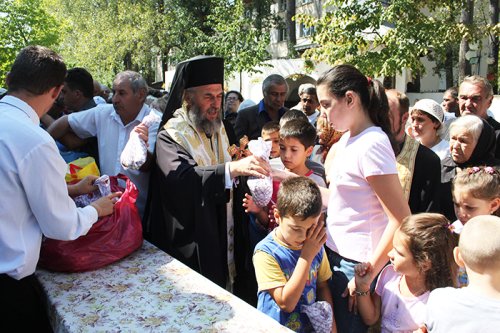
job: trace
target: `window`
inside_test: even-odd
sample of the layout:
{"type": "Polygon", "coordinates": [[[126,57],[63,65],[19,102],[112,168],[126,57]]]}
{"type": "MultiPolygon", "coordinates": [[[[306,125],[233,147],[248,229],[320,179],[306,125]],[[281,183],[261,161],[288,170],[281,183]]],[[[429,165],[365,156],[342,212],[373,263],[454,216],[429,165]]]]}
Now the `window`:
{"type": "Polygon", "coordinates": [[[279,5],[278,7],[279,11],[286,11],[287,7],[287,0],[279,0],[279,5]]]}
{"type": "Polygon", "coordinates": [[[307,37],[311,36],[314,32],[314,26],[310,26],[310,27],[307,26],[302,23],[300,25],[299,33],[299,37],[307,37]]]}
{"type": "Polygon", "coordinates": [[[280,28],[278,32],[278,42],[286,41],[288,39],[288,35],[287,30],[286,28],[280,28]]]}

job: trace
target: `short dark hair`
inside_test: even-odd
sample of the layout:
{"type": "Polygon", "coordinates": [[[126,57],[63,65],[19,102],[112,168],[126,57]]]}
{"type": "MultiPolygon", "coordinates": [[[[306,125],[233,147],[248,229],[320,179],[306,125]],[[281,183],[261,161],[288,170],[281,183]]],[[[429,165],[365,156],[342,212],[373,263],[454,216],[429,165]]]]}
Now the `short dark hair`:
{"type": "Polygon", "coordinates": [[[41,95],[47,92],[51,89],[63,85],[66,74],[66,66],[60,56],[52,50],[42,46],[29,46],[22,49],[17,56],[7,77],[7,84],[10,91],[15,91],[24,90],[35,95],[41,95]]]}
{"type": "Polygon", "coordinates": [[[69,87],[70,89],[75,90],[80,90],[83,94],[84,97],[89,98],[93,98],[93,88],[94,88],[92,75],[85,69],[76,67],[68,70],[65,82],[69,87]]]}
{"type": "Polygon", "coordinates": [[[444,93],[444,94],[448,93],[456,100],[458,100],[458,88],[456,87],[451,87],[447,89],[444,93]]]}
{"type": "Polygon", "coordinates": [[[317,184],[307,177],[293,177],[287,179],[282,182],[278,191],[276,208],[281,216],[295,217],[303,220],[312,217],[320,216],[322,205],[321,193],[317,184]]]}
{"type": "Polygon", "coordinates": [[[286,111],[280,119],[279,124],[280,122],[280,126],[282,126],[287,122],[291,120],[298,119],[308,121],[308,119],[304,112],[300,110],[295,109],[291,109],[287,111],[286,111]]]}
{"type": "Polygon", "coordinates": [[[306,149],[314,145],[316,141],[317,135],[316,128],[307,121],[300,119],[292,119],[294,120],[287,121],[284,125],[280,127],[280,139],[294,138],[300,141],[300,142],[306,149]]]}
{"type": "Polygon", "coordinates": [[[232,94],[236,94],[240,103],[244,101],[244,99],[241,93],[235,90],[231,90],[229,91],[225,94],[225,98],[224,100],[226,101],[228,96],[232,93],[232,94]]]}
{"type": "Polygon", "coordinates": [[[279,132],[280,130],[280,125],[278,121],[269,121],[263,125],[261,132],[261,134],[268,133],[279,132]]]}

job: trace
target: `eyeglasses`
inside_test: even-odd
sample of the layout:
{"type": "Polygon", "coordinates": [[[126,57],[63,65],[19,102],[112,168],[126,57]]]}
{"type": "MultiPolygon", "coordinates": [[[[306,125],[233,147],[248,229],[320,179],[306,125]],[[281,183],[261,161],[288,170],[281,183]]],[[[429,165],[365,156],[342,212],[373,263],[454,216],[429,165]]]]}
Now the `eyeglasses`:
{"type": "Polygon", "coordinates": [[[226,101],[234,101],[238,100],[238,97],[228,97],[227,96],[226,101]]]}

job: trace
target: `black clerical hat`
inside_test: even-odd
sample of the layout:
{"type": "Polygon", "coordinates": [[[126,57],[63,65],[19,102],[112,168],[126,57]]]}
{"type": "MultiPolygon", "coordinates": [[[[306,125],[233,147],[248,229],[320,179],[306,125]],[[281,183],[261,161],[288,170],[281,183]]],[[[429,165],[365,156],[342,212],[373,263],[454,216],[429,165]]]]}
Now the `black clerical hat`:
{"type": "Polygon", "coordinates": [[[224,62],[223,58],[212,56],[197,56],[181,62],[177,65],[166,106],[162,119],[161,126],[166,123],[167,120],[171,118],[173,113],[182,106],[182,96],[185,89],[188,88],[219,83],[223,86],[224,74],[224,62]]]}

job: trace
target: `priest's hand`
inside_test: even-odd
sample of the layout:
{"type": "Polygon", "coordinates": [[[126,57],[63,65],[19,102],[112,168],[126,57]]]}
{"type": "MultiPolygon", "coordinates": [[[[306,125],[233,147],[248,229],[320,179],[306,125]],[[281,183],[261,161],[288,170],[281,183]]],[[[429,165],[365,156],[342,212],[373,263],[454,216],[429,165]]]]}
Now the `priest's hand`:
{"type": "Polygon", "coordinates": [[[271,172],[271,168],[268,161],[267,161],[262,158],[252,155],[236,161],[229,162],[230,177],[233,178],[240,176],[252,176],[262,178],[269,176],[271,172]]]}

